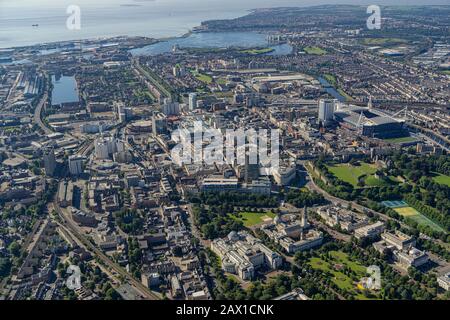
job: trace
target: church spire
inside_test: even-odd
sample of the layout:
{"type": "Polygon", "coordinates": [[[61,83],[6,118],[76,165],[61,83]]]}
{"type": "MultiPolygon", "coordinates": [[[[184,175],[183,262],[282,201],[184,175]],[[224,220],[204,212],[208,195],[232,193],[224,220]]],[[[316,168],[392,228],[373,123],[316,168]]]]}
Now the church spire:
{"type": "Polygon", "coordinates": [[[302,216],[301,224],[302,228],[308,227],[307,226],[308,222],[307,221],[307,207],[305,204],[304,209],[302,216]]]}

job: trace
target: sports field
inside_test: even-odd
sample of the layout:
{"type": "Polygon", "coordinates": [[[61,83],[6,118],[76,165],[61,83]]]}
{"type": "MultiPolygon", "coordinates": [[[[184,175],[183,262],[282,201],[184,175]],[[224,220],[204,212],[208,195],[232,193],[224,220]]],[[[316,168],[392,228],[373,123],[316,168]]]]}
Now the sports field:
{"type": "Polygon", "coordinates": [[[273,219],[276,215],[274,213],[270,212],[265,212],[261,213],[255,212],[240,212],[240,213],[231,215],[232,218],[239,221],[242,221],[245,227],[250,227],[264,222],[269,219],[273,219]]]}
{"type": "Polygon", "coordinates": [[[392,45],[396,44],[407,43],[408,41],[403,39],[395,38],[365,38],[364,37],[363,42],[365,45],[383,45],[381,46],[388,45],[392,45]]]}
{"type": "Polygon", "coordinates": [[[416,141],[417,139],[413,137],[409,136],[405,137],[394,138],[382,139],[387,142],[394,143],[406,143],[416,141]]]}
{"type": "Polygon", "coordinates": [[[412,207],[408,206],[408,204],[404,201],[383,201],[382,204],[386,206],[391,208],[399,214],[418,223],[420,225],[428,226],[434,230],[444,232],[445,230],[440,226],[422,214],[412,207]]]}

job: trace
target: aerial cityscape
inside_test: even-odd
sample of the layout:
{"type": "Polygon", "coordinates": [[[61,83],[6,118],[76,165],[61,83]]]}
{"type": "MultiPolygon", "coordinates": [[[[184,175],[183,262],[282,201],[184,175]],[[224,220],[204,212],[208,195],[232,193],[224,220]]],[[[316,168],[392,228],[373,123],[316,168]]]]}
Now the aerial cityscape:
{"type": "MultiPolygon", "coordinates": [[[[49,21],[26,18],[21,33],[0,34],[0,300],[450,300],[450,5],[380,5],[309,3],[296,6],[294,1],[277,6],[275,1],[250,2],[250,8],[236,6],[207,20],[200,14],[182,19],[183,27],[159,26],[161,33],[117,27],[117,35],[92,35],[96,27],[88,23],[89,33],[77,35],[76,30],[83,30],[83,6],[70,6],[61,19],[49,21]],[[61,20],[61,28],[72,34],[44,34],[61,20]]],[[[142,11],[158,1],[118,1],[116,9],[142,11]]],[[[159,22],[150,20],[132,26],[152,25],[156,31],[159,22]]],[[[21,21],[11,17],[11,26],[21,21]]]]}

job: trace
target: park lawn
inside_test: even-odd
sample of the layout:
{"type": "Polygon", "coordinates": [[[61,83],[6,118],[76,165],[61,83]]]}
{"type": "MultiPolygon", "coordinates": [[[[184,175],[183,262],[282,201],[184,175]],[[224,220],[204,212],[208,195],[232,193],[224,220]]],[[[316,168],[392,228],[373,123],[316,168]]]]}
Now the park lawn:
{"type": "Polygon", "coordinates": [[[356,262],[350,260],[348,256],[349,255],[344,252],[340,251],[331,251],[330,253],[333,258],[340,263],[344,264],[354,271],[354,272],[359,273],[360,273],[362,277],[366,272],[366,267],[363,266],[356,262]]]}
{"type": "Polygon", "coordinates": [[[364,44],[369,45],[392,45],[396,44],[407,43],[408,41],[403,39],[395,38],[365,38],[363,41],[364,44]]]}
{"type": "Polygon", "coordinates": [[[377,178],[373,175],[368,175],[364,180],[365,185],[368,186],[372,187],[381,186],[386,186],[396,184],[398,183],[395,178],[391,177],[387,177],[383,179],[379,179],[377,178]]]}
{"type": "Polygon", "coordinates": [[[258,49],[250,49],[239,51],[242,53],[253,55],[257,55],[269,53],[274,51],[276,49],[270,48],[262,48],[258,49]]]}
{"type": "Polygon", "coordinates": [[[314,46],[307,46],[309,47],[305,47],[304,50],[307,54],[316,55],[323,55],[327,53],[324,49],[314,46]]]}
{"type": "Polygon", "coordinates": [[[318,257],[312,257],[309,262],[312,268],[320,270],[329,273],[333,274],[332,282],[336,285],[341,289],[345,290],[353,294],[356,299],[368,299],[357,289],[357,285],[353,279],[340,271],[334,269],[332,264],[341,264],[351,269],[361,277],[361,278],[365,276],[367,268],[353,261],[349,260],[348,256],[346,253],[339,251],[330,251],[330,254],[334,261],[332,263],[324,261],[324,260],[318,257]]]}
{"type": "Polygon", "coordinates": [[[326,74],[322,77],[324,77],[326,81],[327,80],[329,84],[331,84],[334,88],[337,84],[337,81],[335,76],[331,74],[326,74]]]}
{"type": "Polygon", "coordinates": [[[433,172],[434,175],[432,179],[433,179],[433,181],[439,184],[446,185],[450,187],[450,176],[433,172]]]}
{"type": "Polygon", "coordinates": [[[352,184],[355,188],[358,187],[358,180],[360,176],[366,175],[370,175],[376,172],[376,166],[372,164],[364,163],[360,163],[360,166],[354,166],[350,164],[340,164],[336,165],[328,166],[329,171],[335,175],[339,179],[346,182],[352,184]]]}
{"type": "Polygon", "coordinates": [[[445,70],[441,72],[445,74],[447,75],[450,75],[450,70],[445,70]]]}
{"type": "Polygon", "coordinates": [[[261,212],[263,213],[255,212],[241,212],[237,215],[231,214],[231,217],[236,220],[241,221],[244,225],[246,227],[251,227],[253,226],[264,222],[264,219],[270,218],[274,219],[273,218],[277,215],[271,212],[261,212]]]}
{"type": "Polygon", "coordinates": [[[217,83],[221,85],[225,85],[227,81],[225,78],[218,78],[216,81],[217,83]]]}
{"type": "Polygon", "coordinates": [[[398,208],[394,208],[393,210],[397,212],[399,214],[418,223],[420,225],[428,226],[434,230],[441,232],[445,232],[445,230],[440,226],[419,212],[415,209],[411,207],[402,207],[398,208]]]}
{"type": "Polygon", "coordinates": [[[192,75],[198,80],[207,84],[210,84],[213,80],[211,76],[204,74],[198,72],[194,70],[191,70],[192,75]]]}

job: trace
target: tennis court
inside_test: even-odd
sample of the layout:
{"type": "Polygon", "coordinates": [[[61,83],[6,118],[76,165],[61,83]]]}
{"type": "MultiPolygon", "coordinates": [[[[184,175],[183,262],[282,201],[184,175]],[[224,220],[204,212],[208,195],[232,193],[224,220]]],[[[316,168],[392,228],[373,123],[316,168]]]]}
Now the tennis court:
{"type": "Polygon", "coordinates": [[[405,201],[401,200],[393,200],[391,201],[383,201],[382,204],[390,208],[396,208],[407,207],[409,206],[405,201]]]}

